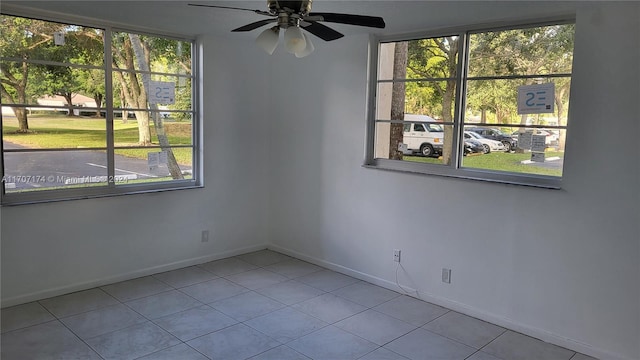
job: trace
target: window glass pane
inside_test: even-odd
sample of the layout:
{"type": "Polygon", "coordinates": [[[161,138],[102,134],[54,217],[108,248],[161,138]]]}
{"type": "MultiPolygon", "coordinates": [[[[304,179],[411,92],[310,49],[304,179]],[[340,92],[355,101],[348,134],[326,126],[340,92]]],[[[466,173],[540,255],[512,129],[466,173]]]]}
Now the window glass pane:
{"type": "Polygon", "coordinates": [[[382,122],[376,123],[375,146],[375,158],[384,159],[390,159],[419,162],[438,164],[446,163],[442,156],[445,148],[450,149],[453,136],[452,126],[439,123],[417,123],[394,124],[382,122]],[[400,149],[402,154],[394,152],[390,152],[390,149],[400,149]],[[402,144],[399,148],[398,143],[402,144]]]}
{"type": "Polygon", "coordinates": [[[162,109],[192,111],[192,95],[191,78],[180,76],[158,75],[146,75],[137,72],[117,71],[113,70],[113,100],[115,109],[151,109],[155,108],[162,109]],[[169,88],[160,89],[156,88],[143,88],[143,79],[148,76],[150,81],[164,82],[173,84],[173,91],[169,88]],[[149,103],[150,99],[153,99],[154,95],[157,97],[167,98],[167,103],[149,103]]]}
{"type": "Polygon", "coordinates": [[[394,98],[393,90],[395,85],[399,90],[397,93],[405,103],[399,105],[404,113],[404,118],[398,118],[392,120],[403,120],[413,116],[420,116],[427,117],[425,121],[437,121],[452,122],[455,110],[454,106],[456,82],[451,81],[393,82],[395,83],[386,82],[378,84],[378,93],[376,99],[376,119],[381,120],[391,120],[392,101],[394,98]]]}
{"type": "Polygon", "coordinates": [[[483,143],[485,156],[481,159],[468,157],[462,160],[462,166],[481,169],[530,174],[561,176],[564,156],[564,149],[569,102],[570,78],[545,79],[555,84],[554,113],[517,115],[517,86],[532,84],[532,79],[468,80],[467,107],[465,114],[465,130],[475,133],[487,139],[476,139],[483,143]],[[531,135],[545,135],[542,148],[533,149],[536,154],[532,155],[531,135]],[[530,135],[524,145],[518,142],[520,132],[530,135]],[[503,150],[497,142],[503,143],[503,150]]]}
{"type": "Polygon", "coordinates": [[[486,80],[467,80],[465,123],[509,124],[566,126],[568,113],[570,88],[570,78],[566,77],[538,79],[508,79],[486,80]],[[538,83],[554,83],[555,90],[554,113],[519,115],[517,109],[517,92],[519,86],[535,84],[538,83]]]}
{"type": "Polygon", "coordinates": [[[116,175],[125,176],[127,181],[116,181],[116,185],[139,184],[155,182],[164,182],[173,180],[192,179],[193,157],[193,149],[189,147],[187,148],[171,148],[165,149],[159,148],[137,149],[117,149],[115,159],[116,175]]]}
{"type": "Polygon", "coordinates": [[[123,147],[145,145],[144,142],[140,140],[147,135],[150,141],[147,145],[161,145],[162,139],[157,136],[164,134],[170,145],[193,145],[191,113],[185,113],[164,112],[160,109],[159,111],[149,112],[142,111],[130,112],[122,111],[116,114],[114,121],[114,141],[116,147],[123,147]],[[145,126],[138,122],[138,117],[149,125],[145,126]],[[127,112],[127,120],[121,117],[127,112]],[[162,130],[158,131],[158,126],[162,126],[162,130]]]}
{"type": "MultiPolygon", "coordinates": [[[[75,107],[96,107],[96,98],[102,107],[105,90],[105,84],[104,71],[99,69],[84,69],[65,66],[32,64],[10,61],[1,61],[0,66],[3,70],[1,76],[5,90],[2,94],[2,101],[3,105],[14,104],[29,104],[43,106],[44,110],[69,112],[65,109],[55,109],[60,107],[67,108],[70,102],[75,107]]],[[[39,110],[34,107],[34,111],[39,110]]]]}
{"type": "Polygon", "coordinates": [[[527,75],[571,73],[573,60],[574,24],[566,24],[531,28],[470,34],[469,71],[469,77],[482,76],[527,75]]]}
{"type": "Polygon", "coordinates": [[[565,131],[557,128],[524,128],[505,126],[475,126],[465,126],[465,133],[480,135],[474,139],[481,142],[485,150],[476,154],[468,155],[462,158],[461,167],[524,174],[543,175],[561,177],[563,168],[565,131]],[[513,151],[505,151],[509,144],[513,145],[513,151]],[[539,139],[532,139],[535,135],[539,139]],[[528,136],[528,140],[523,139],[528,136]]]}
{"type": "Polygon", "coordinates": [[[167,109],[178,110],[185,110],[192,111],[192,91],[191,78],[178,77],[174,77],[161,81],[171,81],[175,82],[175,100],[173,104],[165,105],[167,109]]]}
{"type": "MultiPolygon", "coordinates": [[[[9,114],[3,115],[2,120],[3,143],[6,150],[12,146],[22,149],[69,148],[106,148],[106,123],[104,117],[84,116],[71,116],[57,112],[35,109],[29,112],[28,118],[29,132],[18,132],[19,126],[18,118],[9,114]]],[[[9,165],[5,163],[5,169],[10,169],[9,165]]],[[[90,110],[89,114],[95,112],[90,110]]]]}
{"type": "Polygon", "coordinates": [[[408,50],[407,73],[406,77],[409,79],[449,78],[456,78],[458,55],[458,36],[449,36],[408,41],[408,50]]]}
{"type": "MultiPolygon", "coordinates": [[[[46,152],[37,152],[21,153],[5,152],[4,156],[5,174],[3,183],[6,193],[26,191],[36,191],[68,188],[91,187],[107,184],[107,171],[106,166],[107,160],[105,151],[48,151],[46,152]]],[[[7,148],[5,142],[5,149],[14,149],[11,145],[7,148]]]]}
{"type": "Polygon", "coordinates": [[[16,17],[5,15],[0,15],[2,23],[2,37],[0,37],[0,56],[8,58],[26,58],[32,60],[42,60],[66,63],[102,66],[104,57],[103,52],[103,30],[73,25],[16,17]]]}
{"type": "Polygon", "coordinates": [[[405,109],[405,114],[409,114],[424,115],[436,120],[446,122],[452,122],[453,120],[455,105],[456,80],[451,80],[447,81],[432,81],[406,82],[405,109]]]}
{"type": "Polygon", "coordinates": [[[378,80],[408,79],[454,78],[457,76],[458,46],[459,36],[448,36],[446,37],[441,37],[421,39],[399,42],[382,43],[379,48],[378,80]],[[406,64],[400,72],[394,69],[394,65],[396,57],[401,61],[406,64]]]}
{"type": "MultiPolygon", "coordinates": [[[[2,91],[1,97],[3,106],[10,104],[38,104],[38,98],[47,96],[48,95],[38,93],[38,88],[41,84],[37,83],[37,73],[35,70],[41,67],[28,63],[24,64],[20,62],[8,61],[0,61],[0,66],[2,70],[0,74],[2,80],[2,84],[6,91],[2,91]]],[[[3,114],[7,113],[6,109],[3,114]]],[[[63,104],[58,104],[62,106],[63,104]]]]}
{"type": "Polygon", "coordinates": [[[191,43],[182,41],[151,36],[122,32],[114,32],[112,38],[112,45],[113,59],[115,64],[114,68],[129,70],[139,70],[175,74],[183,74],[187,75],[191,74],[191,43]],[[145,67],[141,70],[141,64],[145,67]]]}
{"type": "Polygon", "coordinates": [[[114,70],[113,75],[114,90],[113,95],[115,109],[114,116],[115,166],[117,171],[130,174],[133,180],[125,184],[141,184],[186,179],[191,179],[193,171],[193,131],[192,124],[191,43],[143,35],[120,32],[113,34],[114,61],[122,71],[114,70]],[[164,87],[144,86],[148,82],[165,82],[164,87]],[[146,70],[176,75],[147,74],[139,70],[146,70]],[[131,146],[146,146],[142,149],[122,149],[131,146]],[[167,99],[166,104],[153,98],[167,99]],[[184,148],[175,145],[190,145],[184,148]]]}

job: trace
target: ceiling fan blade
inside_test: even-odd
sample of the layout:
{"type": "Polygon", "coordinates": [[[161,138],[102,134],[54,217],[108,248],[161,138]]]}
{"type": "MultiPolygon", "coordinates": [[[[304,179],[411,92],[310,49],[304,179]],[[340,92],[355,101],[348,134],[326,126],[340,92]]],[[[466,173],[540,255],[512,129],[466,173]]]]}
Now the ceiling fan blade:
{"type": "MultiPolygon", "coordinates": [[[[318,13],[314,12],[307,15],[310,17],[315,17],[319,16],[323,18],[321,21],[346,24],[360,26],[379,28],[385,28],[386,25],[383,18],[379,17],[359,15],[348,14],[334,13],[318,13]]],[[[312,20],[316,20],[315,18],[312,20]]]]}
{"type": "Polygon", "coordinates": [[[310,21],[308,22],[304,22],[310,25],[301,25],[301,28],[326,41],[330,41],[338,39],[344,36],[343,34],[332,29],[322,24],[315,22],[310,21]]]}
{"type": "Polygon", "coordinates": [[[272,19],[268,19],[262,20],[248,24],[238,28],[232,30],[232,32],[244,32],[253,30],[263,26],[277,21],[278,20],[274,18],[272,19]]]}
{"type": "Polygon", "coordinates": [[[213,5],[197,4],[189,3],[188,6],[202,7],[215,8],[227,9],[236,10],[248,11],[263,15],[267,15],[269,16],[272,15],[268,12],[260,10],[257,10],[245,8],[232,7],[224,6],[213,5]]]}

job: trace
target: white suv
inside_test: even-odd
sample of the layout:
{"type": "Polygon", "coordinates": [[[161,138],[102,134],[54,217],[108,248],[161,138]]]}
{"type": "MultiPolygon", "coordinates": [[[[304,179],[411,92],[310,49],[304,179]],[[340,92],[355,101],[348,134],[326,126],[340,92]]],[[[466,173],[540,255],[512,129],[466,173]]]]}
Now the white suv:
{"type": "MultiPolygon", "coordinates": [[[[406,144],[407,151],[413,153],[419,153],[425,156],[432,156],[442,154],[444,133],[442,125],[435,123],[405,123],[404,126],[403,139],[403,143],[406,144]]],[[[433,122],[435,120],[429,117],[433,122]]]]}

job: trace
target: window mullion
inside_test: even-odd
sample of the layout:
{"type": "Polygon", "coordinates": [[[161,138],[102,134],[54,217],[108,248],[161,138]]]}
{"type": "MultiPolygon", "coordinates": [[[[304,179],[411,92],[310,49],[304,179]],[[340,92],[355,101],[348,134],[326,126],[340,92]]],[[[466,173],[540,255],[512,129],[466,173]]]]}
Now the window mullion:
{"type": "Polygon", "coordinates": [[[460,168],[460,161],[461,155],[464,150],[463,139],[463,127],[465,103],[465,97],[464,95],[466,90],[465,83],[468,55],[467,57],[468,41],[467,33],[462,33],[458,35],[460,39],[458,42],[458,60],[456,66],[456,85],[455,104],[454,127],[454,134],[452,146],[453,147],[451,163],[449,166],[456,168],[460,168]]]}
{"type": "Polygon", "coordinates": [[[114,121],[113,102],[112,53],[111,51],[112,45],[111,41],[112,37],[110,28],[106,28],[104,35],[104,57],[105,79],[105,111],[107,151],[107,179],[109,187],[115,187],[115,166],[114,143],[114,121]]]}

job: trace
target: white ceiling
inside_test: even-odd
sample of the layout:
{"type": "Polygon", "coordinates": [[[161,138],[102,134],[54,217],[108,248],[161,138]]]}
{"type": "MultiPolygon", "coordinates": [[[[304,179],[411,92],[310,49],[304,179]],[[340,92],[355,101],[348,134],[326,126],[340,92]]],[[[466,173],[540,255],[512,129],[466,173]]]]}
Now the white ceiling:
{"type": "MultiPolygon", "coordinates": [[[[266,17],[250,12],[187,6],[188,3],[207,4],[266,10],[266,1],[251,1],[247,0],[225,1],[190,0],[177,1],[173,0],[137,1],[88,0],[80,1],[6,1],[2,1],[2,11],[15,11],[19,9],[36,9],[93,19],[112,24],[121,24],[126,28],[156,30],[167,33],[191,36],[203,34],[229,34],[230,30],[266,17]]],[[[388,26],[384,30],[337,24],[326,24],[347,35],[370,33],[381,34],[391,34],[454,26],[463,24],[502,21],[508,13],[508,18],[529,18],[546,14],[572,14],[577,2],[562,2],[516,1],[512,2],[458,1],[385,1],[377,0],[361,1],[339,0],[314,0],[313,11],[322,12],[333,12],[380,16],[384,18],[388,26]]],[[[254,38],[262,29],[258,29],[248,33],[233,33],[239,38],[254,38]]]]}

